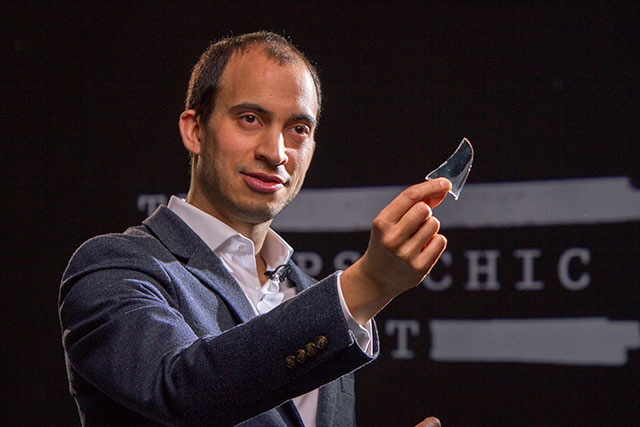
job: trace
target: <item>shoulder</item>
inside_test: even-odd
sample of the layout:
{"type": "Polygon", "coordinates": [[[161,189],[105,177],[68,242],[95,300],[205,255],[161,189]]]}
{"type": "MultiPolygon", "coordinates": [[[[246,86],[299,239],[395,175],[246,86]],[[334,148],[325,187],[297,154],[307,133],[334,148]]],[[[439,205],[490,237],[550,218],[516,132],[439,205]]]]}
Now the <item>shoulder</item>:
{"type": "Polygon", "coordinates": [[[74,253],[69,262],[65,276],[79,269],[92,265],[97,269],[109,266],[114,267],[122,264],[129,265],[137,259],[152,256],[168,251],[161,242],[149,233],[144,226],[131,227],[123,233],[115,233],[96,236],[83,243],[74,253]]]}
{"type": "Polygon", "coordinates": [[[140,225],[131,227],[122,233],[113,233],[93,237],[82,244],[71,257],[63,278],[106,268],[139,268],[154,262],[154,260],[169,262],[187,257],[198,245],[198,238],[181,220],[166,207],[161,206],[148,218],[140,225]]]}
{"type": "Polygon", "coordinates": [[[163,310],[169,307],[179,311],[181,303],[179,291],[176,287],[176,277],[186,277],[185,260],[177,258],[167,246],[145,225],[130,228],[123,233],[116,233],[97,236],[88,240],[79,247],[71,258],[63,275],[59,290],[58,301],[59,317],[64,328],[70,327],[85,318],[91,318],[104,322],[123,312],[130,312],[134,306],[159,307],[163,310]]]}
{"type": "Polygon", "coordinates": [[[163,283],[169,281],[166,266],[177,261],[171,251],[143,225],[130,228],[123,233],[115,233],[97,236],[85,241],[73,254],[63,274],[60,292],[61,299],[65,297],[72,287],[80,281],[87,282],[100,281],[99,286],[104,286],[105,281],[114,282],[118,279],[129,277],[146,277],[155,282],[163,283]]]}

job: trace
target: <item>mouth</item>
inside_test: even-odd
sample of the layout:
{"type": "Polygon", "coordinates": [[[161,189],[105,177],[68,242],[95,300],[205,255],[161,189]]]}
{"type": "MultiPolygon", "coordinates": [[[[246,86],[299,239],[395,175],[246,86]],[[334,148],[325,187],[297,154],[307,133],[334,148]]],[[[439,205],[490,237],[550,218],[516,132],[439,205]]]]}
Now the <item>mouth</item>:
{"type": "Polygon", "coordinates": [[[284,187],[286,181],[281,176],[261,173],[242,173],[242,176],[246,184],[253,190],[263,193],[273,193],[284,187]]]}

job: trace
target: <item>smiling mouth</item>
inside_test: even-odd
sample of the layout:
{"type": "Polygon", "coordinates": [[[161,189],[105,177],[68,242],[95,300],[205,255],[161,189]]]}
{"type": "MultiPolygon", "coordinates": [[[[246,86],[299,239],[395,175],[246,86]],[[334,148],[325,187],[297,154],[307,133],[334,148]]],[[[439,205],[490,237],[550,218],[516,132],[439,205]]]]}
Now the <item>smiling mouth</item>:
{"type": "Polygon", "coordinates": [[[283,188],[285,181],[280,177],[275,175],[271,175],[259,173],[247,174],[249,173],[242,173],[242,176],[246,184],[252,189],[259,192],[264,193],[273,193],[283,188]]]}

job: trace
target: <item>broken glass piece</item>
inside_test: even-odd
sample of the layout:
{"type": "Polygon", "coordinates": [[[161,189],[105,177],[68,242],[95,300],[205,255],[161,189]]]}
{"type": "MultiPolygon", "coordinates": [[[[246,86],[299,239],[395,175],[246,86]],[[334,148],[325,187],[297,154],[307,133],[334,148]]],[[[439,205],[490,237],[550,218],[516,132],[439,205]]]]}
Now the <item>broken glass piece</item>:
{"type": "Polygon", "coordinates": [[[442,177],[449,179],[452,185],[450,192],[457,201],[469,174],[472,165],[474,154],[473,148],[470,142],[464,137],[454,153],[443,163],[437,168],[428,174],[424,179],[430,180],[442,177]]]}

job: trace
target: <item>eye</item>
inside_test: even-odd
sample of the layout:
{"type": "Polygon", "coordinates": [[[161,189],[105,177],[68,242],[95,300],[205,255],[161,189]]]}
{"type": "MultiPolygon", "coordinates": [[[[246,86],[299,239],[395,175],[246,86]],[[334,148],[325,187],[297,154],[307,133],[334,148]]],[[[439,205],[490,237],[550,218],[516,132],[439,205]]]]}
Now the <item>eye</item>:
{"type": "Polygon", "coordinates": [[[292,127],[293,132],[299,135],[308,135],[310,134],[310,130],[309,126],[300,124],[292,127]]]}
{"type": "Polygon", "coordinates": [[[249,114],[245,115],[240,118],[247,123],[252,124],[256,122],[257,120],[256,116],[249,114]]]}
{"type": "Polygon", "coordinates": [[[253,130],[258,129],[262,126],[262,123],[259,116],[248,112],[241,115],[237,119],[240,126],[245,129],[249,130],[253,130]]]}

